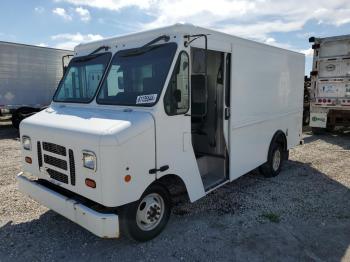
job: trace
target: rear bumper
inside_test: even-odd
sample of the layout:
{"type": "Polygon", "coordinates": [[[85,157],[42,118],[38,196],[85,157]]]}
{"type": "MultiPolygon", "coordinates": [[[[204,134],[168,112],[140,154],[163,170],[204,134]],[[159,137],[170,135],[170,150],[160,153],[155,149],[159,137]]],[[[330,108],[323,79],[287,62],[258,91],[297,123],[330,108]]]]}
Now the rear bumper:
{"type": "Polygon", "coordinates": [[[53,210],[59,214],[78,224],[91,232],[97,236],[104,238],[119,238],[119,222],[118,215],[110,213],[107,214],[98,212],[78,202],[48,188],[28,178],[21,172],[17,176],[19,190],[32,198],[41,204],[53,210]]]}

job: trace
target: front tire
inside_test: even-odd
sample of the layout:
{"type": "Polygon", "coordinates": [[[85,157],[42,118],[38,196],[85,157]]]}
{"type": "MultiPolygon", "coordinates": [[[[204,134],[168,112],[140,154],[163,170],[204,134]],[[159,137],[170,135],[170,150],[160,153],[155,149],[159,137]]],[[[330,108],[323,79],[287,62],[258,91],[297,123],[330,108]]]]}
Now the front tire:
{"type": "Polygon", "coordinates": [[[120,211],[120,217],[121,231],[129,238],[142,242],[150,240],[159,235],[166,225],[169,219],[171,211],[171,199],[169,191],[165,187],[160,184],[153,184],[144,192],[139,201],[134,202],[122,207],[120,211]]]}
{"type": "Polygon", "coordinates": [[[282,145],[280,143],[274,142],[271,146],[268,156],[268,161],[259,168],[260,172],[266,177],[274,177],[278,175],[280,173],[283,161],[287,158],[287,151],[284,150],[282,145]]]}

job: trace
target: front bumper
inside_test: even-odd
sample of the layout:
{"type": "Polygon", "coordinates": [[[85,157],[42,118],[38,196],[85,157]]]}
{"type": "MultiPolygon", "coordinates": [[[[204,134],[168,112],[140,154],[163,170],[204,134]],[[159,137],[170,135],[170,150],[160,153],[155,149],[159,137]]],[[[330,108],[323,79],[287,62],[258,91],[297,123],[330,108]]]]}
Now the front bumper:
{"type": "Polygon", "coordinates": [[[104,238],[119,238],[119,222],[118,215],[111,213],[106,213],[108,214],[98,212],[76,201],[50,189],[28,178],[21,172],[17,176],[19,190],[28,195],[36,201],[85,228],[97,236],[104,238]]]}

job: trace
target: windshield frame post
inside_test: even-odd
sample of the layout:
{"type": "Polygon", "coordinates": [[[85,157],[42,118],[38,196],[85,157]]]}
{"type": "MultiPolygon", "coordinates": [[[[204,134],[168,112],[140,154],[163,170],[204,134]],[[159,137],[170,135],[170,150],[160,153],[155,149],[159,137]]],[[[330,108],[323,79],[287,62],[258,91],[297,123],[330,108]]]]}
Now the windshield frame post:
{"type": "Polygon", "coordinates": [[[207,115],[208,105],[209,104],[208,97],[208,72],[207,74],[208,66],[208,35],[211,35],[209,34],[196,34],[192,35],[186,35],[183,37],[188,39],[189,40],[185,41],[184,45],[186,48],[194,41],[202,37],[204,37],[205,41],[205,81],[205,85],[206,101],[207,105],[203,114],[203,117],[207,115]],[[189,39],[194,38],[191,40],[189,39]]]}

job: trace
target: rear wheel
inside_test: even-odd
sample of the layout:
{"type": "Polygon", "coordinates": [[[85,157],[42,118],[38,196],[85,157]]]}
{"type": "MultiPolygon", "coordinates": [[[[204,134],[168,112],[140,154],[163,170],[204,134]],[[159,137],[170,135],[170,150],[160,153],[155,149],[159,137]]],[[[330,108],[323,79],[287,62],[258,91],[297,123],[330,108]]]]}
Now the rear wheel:
{"type": "Polygon", "coordinates": [[[335,129],[335,125],[327,125],[326,130],[328,132],[333,132],[335,129]]]}
{"type": "Polygon", "coordinates": [[[123,207],[120,212],[121,224],[121,231],[128,237],[138,241],[147,241],[157,236],[165,227],[169,219],[171,211],[171,200],[169,191],[163,186],[159,184],[154,184],[149,187],[142,196],[139,201],[129,204],[123,207]]]}
{"type": "Polygon", "coordinates": [[[12,115],[11,119],[13,127],[16,129],[19,129],[20,121],[21,123],[22,119],[17,112],[14,112],[12,115]]]}
{"type": "Polygon", "coordinates": [[[312,133],[315,135],[320,135],[324,134],[326,130],[325,128],[313,127],[312,128],[312,133]]]}
{"type": "Polygon", "coordinates": [[[305,126],[309,125],[310,119],[310,112],[309,110],[305,110],[303,114],[303,126],[305,126]]]}
{"type": "Polygon", "coordinates": [[[19,108],[13,112],[11,122],[12,120],[12,125],[17,129],[19,129],[20,122],[27,117],[28,117],[34,114],[40,110],[36,108],[26,107],[22,107],[20,108],[19,108]]]}
{"type": "Polygon", "coordinates": [[[273,142],[270,147],[268,157],[268,161],[259,168],[260,172],[266,177],[274,177],[278,175],[280,173],[283,161],[287,159],[288,157],[288,151],[286,151],[281,143],[273,142]]]}

